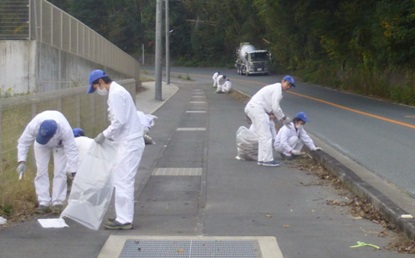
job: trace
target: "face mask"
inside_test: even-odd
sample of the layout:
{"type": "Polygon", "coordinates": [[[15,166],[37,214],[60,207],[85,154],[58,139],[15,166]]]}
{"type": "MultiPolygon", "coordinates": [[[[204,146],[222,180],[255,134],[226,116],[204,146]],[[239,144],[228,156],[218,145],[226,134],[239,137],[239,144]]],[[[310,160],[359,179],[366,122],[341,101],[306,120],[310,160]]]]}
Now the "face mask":
{"type": "Polygon", "coordinates": [[[303,126],[302,124],[298,124],[300,125],[296,125],[296,128],[299,130],[304,127],[303,126]]]}
{"type": "Polygon", "coordinates": [[[99,95],[104,96],[108,95],[108,92],[106,88],[101,89],[101,87],[100,89],[98,86],[96,90],[99,95]]]}

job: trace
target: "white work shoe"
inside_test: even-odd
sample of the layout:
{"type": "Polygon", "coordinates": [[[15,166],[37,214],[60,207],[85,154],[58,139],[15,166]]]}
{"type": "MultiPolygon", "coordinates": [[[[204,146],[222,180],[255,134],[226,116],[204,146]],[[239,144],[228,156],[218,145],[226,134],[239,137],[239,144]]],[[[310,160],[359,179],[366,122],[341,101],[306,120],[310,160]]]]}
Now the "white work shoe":
{"type": "Polygon", "coordinates": [[[276,160],[272,160],[274,161],[262,162],[262,166],[266,166],[273,167],[279,166],[279,162],[276,160]]]}

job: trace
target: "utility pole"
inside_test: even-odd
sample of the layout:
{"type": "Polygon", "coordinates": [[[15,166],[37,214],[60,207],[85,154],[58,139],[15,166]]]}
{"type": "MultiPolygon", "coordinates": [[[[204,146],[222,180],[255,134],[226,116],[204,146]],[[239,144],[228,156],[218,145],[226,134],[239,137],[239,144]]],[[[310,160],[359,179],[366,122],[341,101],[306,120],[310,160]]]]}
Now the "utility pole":
{"type": "Polygon", "coordinates": [[[161,47],[162,49],[161,41],[162,25],[161,27],[162,21],[162,1],[164,0],[157,0],[156,7],[156,39],[155,60],[155,100],[157,100],[161,101],[162,99],[162,83],[161,79],[162,75],[161,62],[161,47]]]}
{"type": "Polygon", "coordinates": [[[166,82],[169,86],[170,82],[170,56],[169,36],[170,32],[169,27],[169,0],[165,0],[165,36],[166,40],[165,44],[166,44],[165,48],[166,68],[166,82]]]}

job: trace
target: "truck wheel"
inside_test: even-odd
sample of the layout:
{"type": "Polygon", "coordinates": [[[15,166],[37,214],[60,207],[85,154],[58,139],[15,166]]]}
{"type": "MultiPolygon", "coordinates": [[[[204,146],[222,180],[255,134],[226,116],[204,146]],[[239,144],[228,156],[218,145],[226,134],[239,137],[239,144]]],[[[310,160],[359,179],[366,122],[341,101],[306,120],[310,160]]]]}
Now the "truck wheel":
{"type": "Polygon", "coordinates": [[[241,76],[243,74],[247,75],[247,71],[245,66],[244,65],[241,69],[241,76]]]}

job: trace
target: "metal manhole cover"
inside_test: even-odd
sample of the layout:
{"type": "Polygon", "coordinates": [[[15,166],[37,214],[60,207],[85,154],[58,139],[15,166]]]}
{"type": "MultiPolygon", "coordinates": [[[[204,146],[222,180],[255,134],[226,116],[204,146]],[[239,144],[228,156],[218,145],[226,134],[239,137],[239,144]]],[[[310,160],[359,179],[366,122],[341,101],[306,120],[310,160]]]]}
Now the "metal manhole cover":
{"type": "Polygon", "coordinates": [[[212,257],[235,258],[262,258],[259,243],[255,240],[181,240],[177,241],[173,240],[133,240],[126,240],[123,248],[119,256],[121,258],[130,258],[134,257],[147,258],[185,257],[190,258],[212,257]]]}

